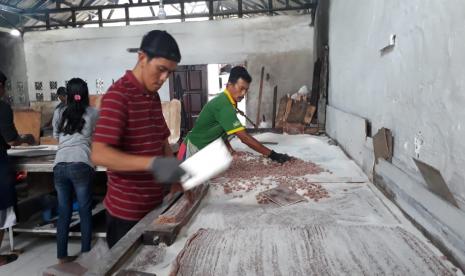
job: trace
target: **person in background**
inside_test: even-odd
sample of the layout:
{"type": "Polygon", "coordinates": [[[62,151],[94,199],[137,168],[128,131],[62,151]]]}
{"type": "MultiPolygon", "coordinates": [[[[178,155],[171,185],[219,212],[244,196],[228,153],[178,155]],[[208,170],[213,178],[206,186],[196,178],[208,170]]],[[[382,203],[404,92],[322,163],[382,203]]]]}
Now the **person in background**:
{"type": "Polygon", "coordinates": [[[67,92],[65,87],[59,87],[57,91],[57,96],[59,100],[59,104],[57,105],[55,109],[59,109],[64,107],[66,105],[67,101],[67,92]]]}
{"type": "Polygon", "coordinates": [[[252,149],[276,162],[283,163],[291,160],[293,158],[285,154],[278,153],[266,147],[248,133],[237,117],[237,103],[243,99],[248,91],[252,78],[244,67],[238,66],[234,66],[231,70],[227,85],[225,91],[214,98],[204,106],[192,130],[188,133],[181,146],[178,155],[178,160],[185,160],[212,142],[221,137],[223,138],[231,153],[235,153],[226,137],[232,135],[236,135],[242,142],[252,149]]]}
{"type": "Polygon", "coordinates": [[[92,182],[95,170],[90,158],[91,152],[91,139],[98,116],[97,110],[89,106],[89,94],[87,85],[85,81],[79,78],[72,78],[67,85],[67,104],[61,108],[57,108],[54,113],[53,120],[53,135],[59,142],[53,169],[54,177],[54,184],[57,192],[58,202],[57,245],[57,255],[59,263],[63,263],[72,261],[77,257],[69,257],[67,251],[69,227],[71,221],[73,197],[72,191],[74,190],[79,206],[79,210],[81,233],[81,253],[89,252],[91,248],[92,228],[92,216],[91,212],[92,204],[92,182]]]}
{"type": "MultiPolygon", "coordinates": [[[[13,112],[9,104],[2,100],[6,93],[5,89],[6,77],[1,71],[0,73],[0,247],[3,240],[4,230],[16,224],[16,216],[14,211],[14,207],[16,203],[16,196],[14,184],[14,176],[11,162],[8,157],[7,150],[12,146],[24,144],[34,144],[34,139],[32,135],[19,135],[14,124],[13,116],[13,112]]],[[[0,266],[7,264],[16,260],[18,255],[14,254],[9,254],[7,255],[0,255],[0,266]]]]}
{"type": "MultiPolygon", "coordinates": [[[[59,102],[59,103],[55,108],[55,110],[63,108],[65,106],[66,106],[67,95],[66,88],[64,87],[59,87],[57,91],[57,95],[59,102]]],[[[41,129],[41,136],[43,136],[45,131],[52,129],[53,129],[52,120],[53,122],[53,115],[52,117],[41,129]]]]}

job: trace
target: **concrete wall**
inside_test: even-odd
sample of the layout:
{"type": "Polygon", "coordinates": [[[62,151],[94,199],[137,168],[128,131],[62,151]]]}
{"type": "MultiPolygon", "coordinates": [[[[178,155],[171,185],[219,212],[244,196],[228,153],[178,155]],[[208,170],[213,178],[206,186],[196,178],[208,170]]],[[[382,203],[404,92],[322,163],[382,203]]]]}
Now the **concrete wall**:
{"type": "MultiPolygon", "coordinates": [[[[462,140],[465,136],[465,52],[462,47],[465,43],[465,2],[458,0],[449,0],[446,6],[442,1],[403,0],[331,0],[329,22],[330,69],[328,131],[346,150],[369,174],[373,167],[373,156],[369,138],[365,138],[363,125],[353,124],[348,120],[349,127],[337,123],[353,116],[371,121],[374,134],[381,126],[393,130],[394,140],[394,156],[392,165],[412,179],[417,190],[423,192],[425,184],[411,157],[416,157],[440,170],[460,207],[455,209],[465,222],[465,144],[462,140]],[[391,34],[395,34],[397,42],[393,49],[381,54],[380,49],[388,45],[391,34]]],[[[438,203],[422,199],[408,203],[414,208],[423,211],[409,213],[426,228],[425,224],[432,223],[432,219],[419,219],[414,216],[425,211],[432,213],[439,208],[438,203]]],[[[434,226],[441,238],[448,239],[458,228],[450,225],[438,215],[434,217],[439,221],[434,226]]],[[[449,240],[449,245],[458,247],[456,256],[465,256],[465,246],[449,240]]],[[[415,199],[415,189],[410,188],[404,193],[415,199]]],[[[404,186],[399,177],[397,185],[404,186]]],[[[393,198],[398,201],[398,195],[394,194],[393,198]]],[[[448,205],[443,199],[441,204],[448,205]]]]}
{"type": "MultiPolygon", "coordinates": [[[[261,65],[265,67],[271,78],[265,84],[262,112],[270,118],[271,110],[272,94],[272,87],[277,83],[281,95],[295,91],[303,84],[310,85],[312,80],[313,60],[312,56],[313,40],[313,29],[309,26],[311,19],[309,15],[303,16],[282,16],[211,21],[101,28],[69,29],[26,33],[24,39],[29,84],[33,87],[34,82],[54,80],[61,82],[75,76],[79,76],[87,80],[91,91],[95,91],[96,79],[103,79],[105,90],[114,79],[118,79],[126,69],[130,69],[135,65],[136,55],[125,52],[127,48],[138,47],[143,34],[152,29],[165,29],[177,39],[182,55],[181,64],[237,63],[246,62],[254,79],[248,99],[248,112],[254,119],[261,65]]],[[[35,95],[35,90],[30,88],[31,96],[35,95]]],[[[46,92],[45,99],[49,98],[46,92]]]]}
{"type": "Polygon", "coordinates": [[[465,135],[465,66],[465,52],[462,48],[465,43],[465,26],[462,21],[465,16],[465,2],[457,0],[445,5],[435,1],[380,1],[332,0],[331,7],[330,39],[330,72],[329,101],[331,105],[343,111],[368,119],[372,122],[373,132],[383,126],[392,129],[395,137],[395,163],[408,171],[417,172],[411,157],[416,157],[440,170],[457,199],[465,208],[465,144],[462,139],[465,135]],[[397,34],[397,44],[391,52],[381,55],[379,50],[388,44],[390,34],[397,34]],[[414,147],[417,139],[417,151],[414,147]],[[423,141],[419,147],[419,140],[423,141]]]}
{"type": "Polygon", "coordinates": [[[10,82],[9,90],[8,91],[9,95],[13,96],[13,106],[27,105],[28,101],[28,89],[26,71],[26,65],[24,53],[23,42],[22,37],[14,37],[7,33],[0,32],[0,69],[7,77],[10,82]]]}

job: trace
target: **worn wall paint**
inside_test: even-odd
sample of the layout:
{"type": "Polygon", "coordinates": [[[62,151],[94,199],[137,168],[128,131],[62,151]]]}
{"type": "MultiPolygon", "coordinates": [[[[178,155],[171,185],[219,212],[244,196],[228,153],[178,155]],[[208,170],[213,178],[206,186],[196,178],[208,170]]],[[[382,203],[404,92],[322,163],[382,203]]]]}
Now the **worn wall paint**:
{"type": "MultiPolygon", "coordinates": [[[[374,134],[381,127],[391,128],[395,137],[393,163],[404,171],[417,177],[419,174],[411,158],[416,157],[440,170],[462,209],[465,209],[465,147],[463,140],[465,131],[462,125],[465,120],[465,66],[465,52],[462,47],[465,43],[465,25],[463,21],[465,14],[465,1],[453,0],[446,5],[439,1],[426,1],[417,0],[407,1],[395,0],[391,1],[371,0],[332,0],[330,8],[330,72],[329,103],[338,109],[370,120],[374,134]],[[379,50],[388,45],[391,34],[396,34],[396,46],[382,56],[379,50]]],[[[339,135],[350,135],[350,133],[342,133],[339,135]]]]}
{"type": "Polygon", "coordinates": [[[23,41],[21,37],[14,37],[9,34],[0,32],[0,69],[7,77],[10,82],[11,90],[7,91],[13,98],[13,106],[27,105],[28,101],[28,88],[26,72],[26,67],[23,44],[23,41]]]}
{"type": "MultiPolygon", "coordinates": [[[[196,22],[100,28],[68,29],[26,33],[24,39],[29,83],[32,84],[36,81],[57,80],[61,82],[74,76],[79,76],[87,80],[91,91],[95,92],[95,81],[98,77],[103,80],[106,87],[121,76],[126,69],[130,69],[135,65],[136,55],[125,52],[127,48],[138,47],[143,34],[153,29],[163,29],[171,33],[177,40],[181,50],[182,58],[181,64],[242,63],[247,62],[254,79],[248,99],[250,103],[249,116],[255,117],[256,102],[254,98],[258,95],[259,67],[264,64],[272,76],[269,84],[278,84],[281,91],[288,93],[297,90],[302,84],[311,84],[313,65],[312,53],[313,43],[313,28],[309,26],[311,18],[308,14],[299,16],[280,16],[196,22]]],[[[271,104],[264,103],[263,113],[271,114],[271,104]]],[[[272,101],[272,97],[264,97],[264,101],[272,101]]],[[[30,94],[35,94],[32,88],[30,94]]]]}
{"type": "Polygon", "coordinates": [[[258,108],[258,101],[260,78],[261,69],[264,65],[264,75],[262,99],[260,114],[265,116],[266,121],[271,128],[273,101],[273,93],[274,86],[278,86],[278,92],[277,103],[279,103],[279,99],[286,94],[290,95],[297,92],[300,87],[304,85],[311,89],[313,69],[313,57],[309,49],[303,49],[301,50],[296,50],[283,53],[275,53],[255,55],[249,55],[247,60],[248,64],[248,69],[253,78],[247,98],[247,113],[254,122],[256,121],[256,112],[258,108]],[[270,76],[267,81],[267,74],[270,76]]]}

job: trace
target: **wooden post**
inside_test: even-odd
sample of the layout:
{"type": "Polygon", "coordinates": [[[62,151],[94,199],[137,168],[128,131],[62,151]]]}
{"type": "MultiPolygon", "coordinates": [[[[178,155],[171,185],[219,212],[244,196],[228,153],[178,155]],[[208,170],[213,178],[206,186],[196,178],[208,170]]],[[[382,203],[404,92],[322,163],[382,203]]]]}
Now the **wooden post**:
{"type": "Polygon", "coordinates": [[[263,87],[264,71],[264,66],[262,66],[261,71],[261,76],[259,89],[259,93],[258,104],[256,118],[256,128],[258,128],[258,126],[260,123],[260,111],[262,95],[263,91],[263,87]]]}
{"type": "Polygon", "coordinates": [[[329,73],[328,71],[329,63],[329,49],[327,45],[324,48],[324,53],[322,61],[322,66],[320,74],[320,83],[319,87],[320,91],[319,95],[318,108],[317,114],[319,131],[320,133],[324,133],[325,131],[326,115],[327,93],[329,73]]]}
{"type": "Polygon", "coordinates": [[[276,108],[277,102],[277,86],[274,87],[273,97],[272,120],[272,126],[273,130],[275,128],[276,118],[276,112],[277,106],[276,108]]]}

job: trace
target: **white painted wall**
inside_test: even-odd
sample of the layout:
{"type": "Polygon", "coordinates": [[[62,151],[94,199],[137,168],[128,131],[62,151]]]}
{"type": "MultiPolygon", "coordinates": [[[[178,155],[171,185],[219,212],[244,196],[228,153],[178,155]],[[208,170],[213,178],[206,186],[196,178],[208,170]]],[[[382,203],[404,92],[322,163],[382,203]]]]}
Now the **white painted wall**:
{"type": "Polygon", "coordinates": [[[391,169],[387,170],[388,165],[376,168],[388,185],[387,190],[393,193],[393,200],[440,243],[464,266],[465,244],[456,242],[465,232],[451,219],[452,213],[444,210],[454,209],[453,215],[461,219],[462,225],[465,220],[465,117],[465,52],[463,48],[465,44],[465,2],[460,0],[440,1],[404,0],[331,0],[329,18],[330,78],[327,132],[344,146],[357,163],[369,174],[373,167],[373,150],[368,144],[372,141],[363,136],[364,128],[358,121],[366,119],[372,122],[373,135],[382,126],[392,130],[394,137],[394,156],[391,169]],[[416,157],[440,170],[460,206],[459,210],[425,189],[425,184],[411,157],[416,157]],[[396,34],[398,44],[390,51],[382,55],[379,50],[387,45],[391,34],[396,34]],[[431,194],[436,200],[429,200],[418,195],[431,194]],[[360,119],[350,120],[355,117],[360,119]]]}
{"type": "MultiPolygon", "coordinates": [[[[68,29],[25,33],[24,42],[29,83],[32,89],[34,81],[43,81],[56,80],[61,82],[72,77],[78,76],[87,80],[91,91],[95,91],[95,81],[98,77],[103,80],[106,88],[126,71],[135,65],[136,55],[125,52],[127,48],[138,47],[143,34],[153,29],[161,29],[166,30],[173,35],[179,44],[182,56],[181,64],[209,64],[247,62],[253,77],[254,81],[248,101],[255,109],[254,98],[258,95],[259,67],[263,65],[272,73],[272,82],[282,86],[282,94],[296,90],[303,84],[311,84],[313,65],[312,51],[313,41],[313,30],[309,25],[311,18],[307,15],[301,16],[286,16],[260,17],[249,19],[235,19],[212,21],[100,28],[68,29]]],[[[265,103],[262,111],[271,114],[271,106],[265,103]]],[[[30,89],[30,96],[35,95],[35,91],[30,89]]],[[[267,101],[273,101],[271,96],[267,101]]]]}
{"type": "Polygon", "coordinates": [[[7,91],[13,98],[13,106],[28,105],[28,95],[25,57],[24,54],[23,41],[21,37],[14,37],[7,33],[0,32],[0,69],[7,77],[11,85],[10,84],[11,89],[7,91]]]}
{"type": "Polygon", "coordinates": [[[372,123],[374,133],[383,126],[392,129],[395,137],[394,149],[395,163],[404,170],[416,174],[417,170],[411,158],[417,155],[415,151],[415,138],[422,138],[423,144],[418,151],[419,159],[435,167],[440,170],[461,206],[465,209],[465,144],[462,140],[465,136],[465,52],[462,47],[465,43],[465,1],[451,0],[446,5],[441,1],[403,0],[382,1],[378,0],[332,0],[330,12],[330,70],[329,101],[331,105],[343,111],[369,119],[372,123]],[[379,50],[387,45],[391,34],[397,34],[397,44],[392,52],[382,55],[379,50]]]}

